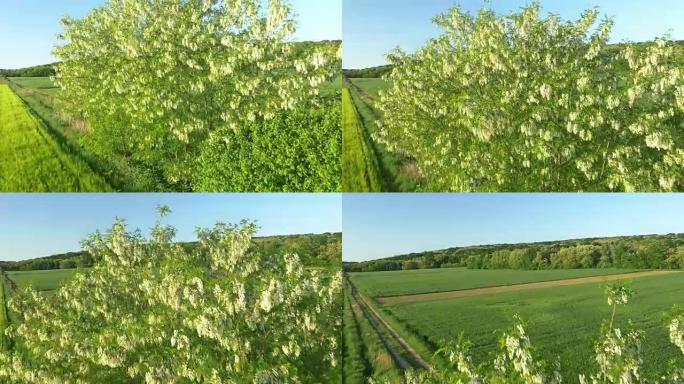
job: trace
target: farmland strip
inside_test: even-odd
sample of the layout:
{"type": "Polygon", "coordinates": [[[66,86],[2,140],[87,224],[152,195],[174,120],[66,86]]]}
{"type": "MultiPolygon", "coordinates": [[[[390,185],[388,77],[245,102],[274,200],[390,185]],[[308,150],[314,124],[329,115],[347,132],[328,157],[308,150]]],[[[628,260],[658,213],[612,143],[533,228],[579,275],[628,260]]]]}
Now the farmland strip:
{"type": "Polygon", "coordinates": [[[657,271],[635,272],[614,275],[596,276],[529,283],[469,289],[422,294],[415,294],[395,296],[382,296],[376,297],[376,301],[381,304],[391,304],[438,300],[454,298],[467,297],[525,290],[566,286],[611,281],[651,276],[655,276],[675,273],[679,273],[682,271],[664,270],[657,271]]]}

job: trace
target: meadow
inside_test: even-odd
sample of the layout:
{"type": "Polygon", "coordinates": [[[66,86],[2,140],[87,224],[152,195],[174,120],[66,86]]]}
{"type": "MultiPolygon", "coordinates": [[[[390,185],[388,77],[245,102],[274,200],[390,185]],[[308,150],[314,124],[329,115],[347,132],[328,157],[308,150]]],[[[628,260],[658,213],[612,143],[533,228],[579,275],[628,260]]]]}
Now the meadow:
{"type": "Polygon", "coordinates": [[[0,191],[65,192],[111,191],[111,187],[82,160],[63,146],[49,133],[48,129],[26,106],[7,84],[0,82],[0,134],[3,138],[0,148],[0,191]]]}
{"type": "MultiPolygon", "coordinates": [[[[499,335],[513,324],[514,315],[519,315],[525,322],[531,342],[546,361],[553,364],[559,358],[564,382],[578,383],[578,374],[588,372],[594,363],[594,345],[599,336],[602,320],[610,317],[610,308],[606,305],[602,282],[578,285],[498,293],[471,297],[382,305],[373,300],[369,300],[388,323],[427,358],[450,341],[458,339],[461,332],[472,344],[472,354],[475,364],[491,360],[491,355],[499,349],[499,335]]],[[[633,271],[620,269],[594,270],[517,271],[509,270],[470,270],[454,268],[450,269],[408,271],[352,273],[348,275],[351,282],[370,299],[380,294],[408,294],[449,289],[466,289],[554,279],[564,279],[602,274],[608,275],[633,271]]],[[[631,286],[636,292],[630,303],[620,308],[616,316],[616,325],[624,330],[631,319],[635,329],[644,330],[643,354],[644,358],[643,370],[647,377],[658,377],[666,371],[670,359],[679,357],[679,350],[669,342],[664,314],[676,304],[681,304],[684,296],[684,279],[680,272],[666,275],[641,277],[631,280],[631,286]]],[[[439,366],[444,362],[433,358],[433,363],[439,366]]]]}
{"type": "Polygon", "coordinates": [[[342,119],[343,137],[342,180],[343,186],[345,191],[363,192],[379,192],[381,188],[378,178],[378,171],[376,159],[371,152],[372,151],[365,136],[365,132],[359,120],[357,111],[353,103],[348,89],[343,89],[342,98],[342,119]]]}

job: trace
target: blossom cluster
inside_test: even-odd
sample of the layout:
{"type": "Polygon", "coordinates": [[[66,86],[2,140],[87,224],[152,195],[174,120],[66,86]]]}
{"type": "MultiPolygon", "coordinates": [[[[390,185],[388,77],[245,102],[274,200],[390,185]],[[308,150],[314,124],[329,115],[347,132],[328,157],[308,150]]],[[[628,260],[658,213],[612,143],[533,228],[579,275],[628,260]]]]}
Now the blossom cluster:
{"type": "Polygon", "coordinates": [[[150,162],[159,157],[163,157],[167,179],[177,183],[190,177],[188,164],[178,160],[191,161],[192,147],[210,137],[219,127],[239,131],[244,125],[259,119],[271,119],[279,113],[311,104],[322,83],[340,72],[340,48],[334,45],[297,43],[291,39],[297,23],[284,0],[179,0],[161,1],[139,0],[108,0],[103,6],[92,11],[82,19],[64,18],[63,43],[55,48],[54,53],[60,60],[55,78],[66,102],[91,123],[94,135],[103,134],[102,144],[121,151],[123,147],[137,159],[150,162]]]}
{"type": "Polygon", "coordinates": [[[252,250],[252,239],[256,226],[248,221],[237,225],[217,224],[214,228],[197,230],[198,242],[193,246],[174,242],[175,230],[159,223],[153,229],[149,240],[138,231],[128,232],[123,221],[118,221],[107,233],[95,233],[83,244],[96,263],[92,270],[78,274],[52,297],[44,296],[30,288],[10,301],[11,308],[21,319],[9,326],[7,333],[13,344],[12,351],[0,352],[0,380],[4,383],[110,383],[114,382],[175,383],[302,383],[325,382],[339,375],[340,356],[339,351],[341,274],[333,271],[306,268],[296,255],[261,255],[252,250]]]}
{"type": "Polygon", "coordinates": [[[387,56],[395,68],[386,78],[390,87],[381,93],[377,106],[382,116],[376,138],[390,148],[415,160],[426,189],[445,191],[581,191],[604,190],[628,191],[677,190],[684,188],[684,143],[678,133],[684,125],[684,70],[677,62],[674,44],[665,37],[651,43],[608,45],[613,21],[608,19],[598,22],[598,10],[588,10],[575,22],[562,20],[556,15],[542,16],[539,3],[532,3],[520,12],[502,16],[489,9],[483,9],[475,16],[457,6],[434,20],[445,31],[440,37],[430,40],[413,55],[398,50],[387,56]]]}

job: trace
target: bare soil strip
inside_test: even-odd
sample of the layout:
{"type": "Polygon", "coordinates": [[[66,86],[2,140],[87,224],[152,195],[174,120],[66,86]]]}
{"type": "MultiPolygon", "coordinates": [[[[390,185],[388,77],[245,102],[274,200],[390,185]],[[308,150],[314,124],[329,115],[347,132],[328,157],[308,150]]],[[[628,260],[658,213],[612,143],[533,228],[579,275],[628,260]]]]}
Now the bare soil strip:
{"type": "Polygon", "coordinates": [[[586,277],[520,284],[509,285],[441,292],[420,294],[416,294],[395,296],[380,296],[375,299],[379,304],[390,304],[415,302],[467,297],[525,290],[566,286],[604,282],[642,277],[663,275],[675,273],[679,273],[682,271],[664,270],[635,272],[612,275],[586,277]]]}
{"type": "MultiPolygon", "coordinates": [[[[378,321],[381,325],[405,351],[405,355],[409,355],[415,364],[411,365],[403,358],[395,359],[402,369],[407,369],[412,367],[424,368],[422,369],[431,370],[431,365],[427,362],[402,338],[366,300],[355,288],[354,290],[353,297],[362,308],[373,326],[380,337],[385,341],[382,333],[376,325],[378,321]]],[[[385,343],[385,345],[392,356],[396,356],[400,357],[401,353],[394,348],[390,343],[385,343]]]]}

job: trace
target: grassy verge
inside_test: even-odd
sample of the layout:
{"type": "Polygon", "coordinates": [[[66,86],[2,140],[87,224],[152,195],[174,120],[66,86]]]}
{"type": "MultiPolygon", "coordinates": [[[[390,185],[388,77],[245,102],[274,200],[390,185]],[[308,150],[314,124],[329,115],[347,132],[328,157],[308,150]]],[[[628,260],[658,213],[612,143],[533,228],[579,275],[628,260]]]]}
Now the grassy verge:
{"type": "Polygon", "coordinates": [[[83,160],[98,174],[104,176],[109,184],[117,190],[126,192],[143,191],[164,191],[168,189],[161,180],[160,176],[140,165],[135,164],[123,157],[107,159],[92,152],[82,142],[89,128],[86,122],[59,111],[56,105],[56,95],[59,89],[47,87],[46,83],[50,79],[42,78],[12,78],[8,83],[16,95],[20,97],[33,113],[44,125],[52,137],[63,147],[83,160]]]}
{"type": "Polygon", "coordinates": [[[371,371],[370,365],[363,355],[363,347],[358,323],[351,306],[351,302],[348,291],[344,294],[344,310],[343,314],[344,332],[344,371],[344,383],[351,384],[366,384],[365,376],[371,371]]]}
{"type": "Polygon", "coordinates": [[[343,142],[343,156],[342,160],[343,168],[342,183],[344,191],[353,192],[377,192],[381,191],[381,187],[378,177],[378,168],[376,158],[369,145],[363,127],[359,121],[356,109],[351,99],[348,89],[343,89],[342,98],[343,142]]]}
{"type": "MultiPolygon", "coordinates": [[[[0,275],[0,350],[7,350],[9,347],[9,342],[5,335],[5,330],[9,324],[9,320],[7,308],[6,303],[7,296],[5,293],[5,285],[3,280],[0,275]]],[[[2,274],[1,270],[0,274],[2,274]]]]}
{"type": "MultiPolygon", "coordinates": [[[[413,169],[411,160],[399,154],[391,152],[382,144],[370,139],[370,145],[378,160],[379,175],[381,180],[383,191],[402,192],[416,191],[418,185],[413,169]]],[[[375,99],[373,94],[368,93],[360,88],[352,81],[347,80],[345,83],[349,90],[351,98],[356,108],[360,122],[366,130],[370,136],[374,133],[378,116],[372,105],[375,99]]]]}
{"type": "MultiPolygon", "coordinates": [[[[380,381],[387,380],[393,383],[398,383],[403,382],[401,370],[395,362],[379,336],[364,314],[362,309],[352,296],[351,289],[346,289],[345,294],[346,298],[349,303],[349,307],[344,307],[347,311],[347,317],[352,318],[356,325],[357,333],[350,335],[359,338],[354,342],[362,347],[361,350],[363,354],[362,362],[365,373],[364,378],[373,378],[380,381]]],[[[346,376],[344,382],[348,382],[346,376]]]]}

